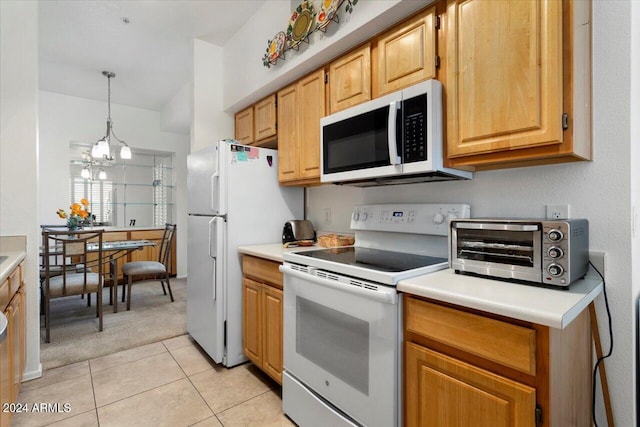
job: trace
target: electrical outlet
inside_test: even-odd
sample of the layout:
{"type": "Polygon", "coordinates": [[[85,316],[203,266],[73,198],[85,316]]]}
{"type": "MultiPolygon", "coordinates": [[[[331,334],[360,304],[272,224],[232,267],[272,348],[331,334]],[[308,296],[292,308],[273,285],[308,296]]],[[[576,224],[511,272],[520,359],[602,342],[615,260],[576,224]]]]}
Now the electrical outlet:
{"type": "Polygon", "coordinates": [[[565,205],[546,205],[546,215],[547,219],[566,219],[570,218],[569,205],[567,204],[565,205]]]}
{"type": "Polygon", "coordinates": [[[323,213],[323,221],[324,225],[331,225],[331,208],[324,208],[323,213]]]}

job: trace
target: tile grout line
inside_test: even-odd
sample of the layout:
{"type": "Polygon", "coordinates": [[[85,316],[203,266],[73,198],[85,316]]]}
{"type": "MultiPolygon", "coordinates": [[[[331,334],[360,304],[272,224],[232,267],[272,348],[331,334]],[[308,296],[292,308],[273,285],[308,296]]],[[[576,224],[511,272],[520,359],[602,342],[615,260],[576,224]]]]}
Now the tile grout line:
{"type": "MultiPolygon", "coordinates": [[[[178,365],[191,385],[205,404],[210,410],[213,415],[212,416],[216,418],[221,425],[222,423],[216,414],[207,401],[196,386],[191,380],[190,376],[186,374],[186,373],[180,364],[175,358],[172,352],[166,346],[163,341],[163,344],[173,359],[178,365]]],[[[208,417],[198,421],[191,425],[194,425],[212,417],[208,417]]],[[[196,375],[206,371],[200,371],[202,372],[195,373],[192,375],[196,375]]]]}
{"type": "Polygon", "coordinates": [[[93,379],[93,372],[91,366],[91,362],[92,361],[88,360],[90,379],[94,402],[94,409],[98,426],[99,427],[100,427],[100,419],[98,414],[98,410],[95,392],[95,389],[93,379]]]}

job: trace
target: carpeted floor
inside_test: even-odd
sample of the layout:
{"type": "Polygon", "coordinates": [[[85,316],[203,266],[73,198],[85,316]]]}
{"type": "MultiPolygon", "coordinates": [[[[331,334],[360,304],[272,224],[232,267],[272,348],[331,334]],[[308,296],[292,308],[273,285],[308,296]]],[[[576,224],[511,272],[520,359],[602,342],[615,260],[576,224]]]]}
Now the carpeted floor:
{"type": "MultiPolygon", "coordinates": [[[[142,282],[133,285],[131,310],[126,312],[126,303],[118,302],[119,313],[113,313],[112,306],[108,305],[109,297],[109,289],[105,288],[103,299],[105,303],[103,318],[104,325],[102,333],[98,331],[98,320],[95,314],[95,293],[92,297],[92,307],[86,307],[86,300],[79,297],[60,298],[51,301],[51,343],[45,343],[44,316],[41,316],[41,362],[45,370],[101,356],[182,335],[186,333],[186,279],[172,279],[171,284],[175,301],[171,302],[169,295],[163,295],[160,283],[156,281],[142,282]]],[[[118,291],[120,296],[123,287],[119,286],[118,291]]]]}

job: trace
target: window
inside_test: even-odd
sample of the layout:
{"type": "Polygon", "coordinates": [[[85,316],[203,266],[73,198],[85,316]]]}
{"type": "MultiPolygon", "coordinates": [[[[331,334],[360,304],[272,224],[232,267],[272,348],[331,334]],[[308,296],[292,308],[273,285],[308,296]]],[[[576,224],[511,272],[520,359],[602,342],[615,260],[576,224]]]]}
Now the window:
{"type": "Polygon", "coordinates": [[[95,216],[94,221],[100,223],[112,223],[111,205],[113,186],[112,181],[106,180],[87,180],[83,178],[73,176],[70,180],[70,205],[84,198],[90,201],[89,211],[95,216]]]}

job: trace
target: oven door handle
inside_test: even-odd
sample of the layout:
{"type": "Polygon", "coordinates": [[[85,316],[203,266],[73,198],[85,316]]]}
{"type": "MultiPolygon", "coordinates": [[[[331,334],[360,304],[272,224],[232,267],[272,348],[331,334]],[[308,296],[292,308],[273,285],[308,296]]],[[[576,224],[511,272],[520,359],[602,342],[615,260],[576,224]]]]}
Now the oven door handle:
{"type": "Polygon", "coordinates": [[[475,222],[452,222],[452,228],[461,229],[488,230],[515,231],[535,231],[540,230],[540,224],[517,224],[497,223],[475,222]]]}
{"type": "Polygon", "coordinates": [[[363,288],[359,286],[322,278],[314,275],[298,271],[292,268],[288,264],[279,265],[279,270],[286,275],[290,275],[303,280],[341,291],[350,293],[383,303],[393,304],[397,304],[398,300],[398,296],[395,288],[378,287],[378,290],[371,290],[363,288]]]}

